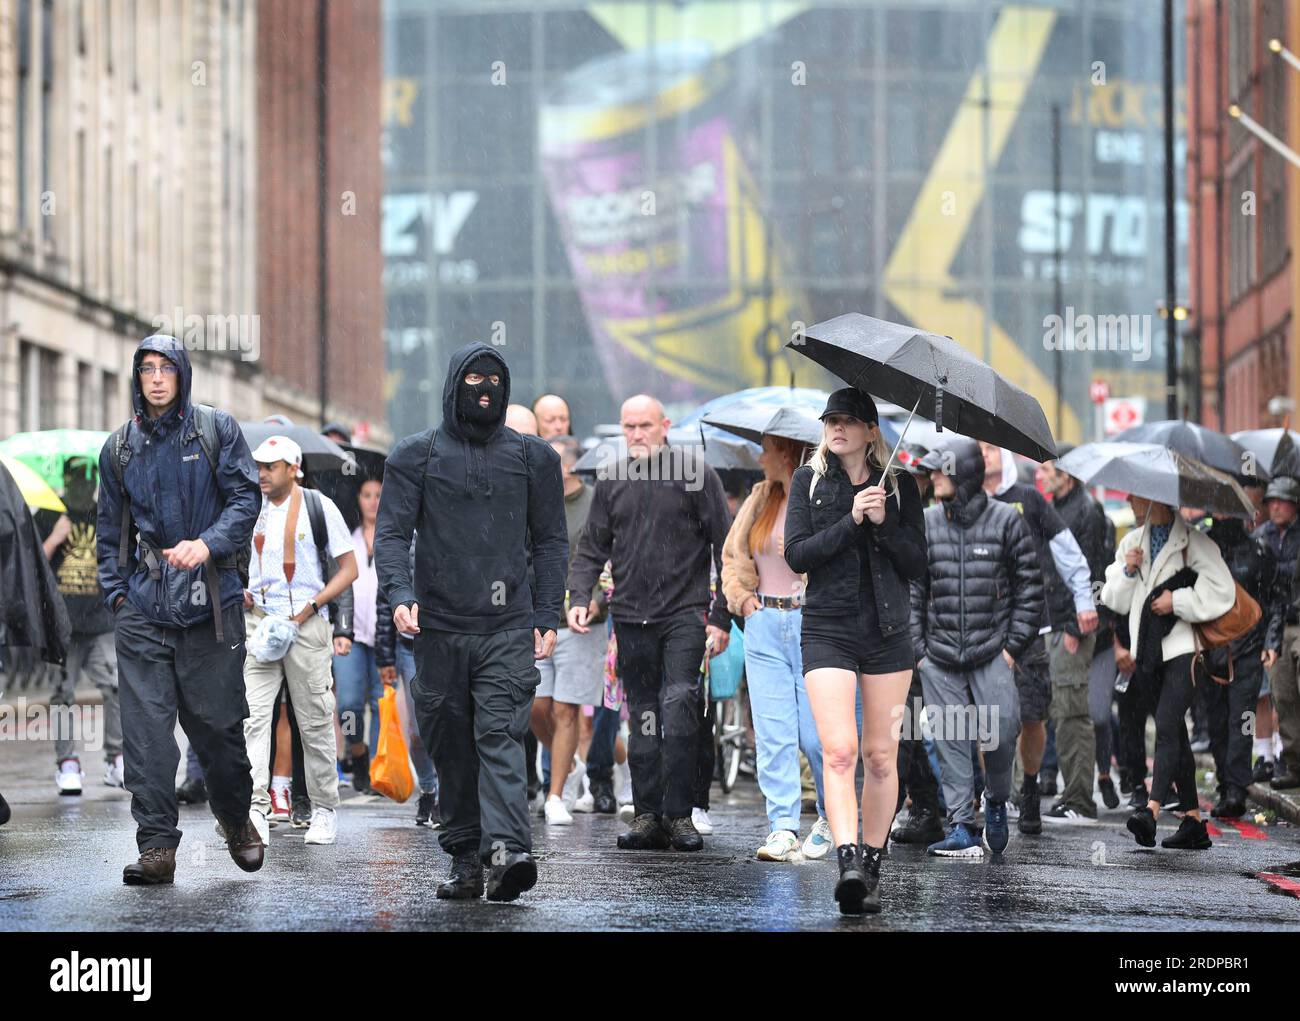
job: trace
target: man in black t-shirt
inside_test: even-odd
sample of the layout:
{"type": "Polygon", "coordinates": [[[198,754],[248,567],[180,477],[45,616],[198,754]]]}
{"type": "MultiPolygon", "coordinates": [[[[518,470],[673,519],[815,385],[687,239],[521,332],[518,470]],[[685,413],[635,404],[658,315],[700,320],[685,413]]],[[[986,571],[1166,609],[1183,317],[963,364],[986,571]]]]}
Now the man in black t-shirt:
{"type": "Polygon", "coordinates": [[[84,777],[74,738],[79,735],[89,746],[101,739],[105,762],[104,784],[115,787],[123,787],[122,735],[118,691],[117,667],[112,618],[105,607],[97,573],[96,532],[97,500],[97,470],[93,460],[70,457],[64,467],[65,514],[41,510],[35,515],[46,555],[50,562],[72,624],[72,638],[65,666],[50,699],[51,728],[55,736],[56,782],[60,795],[80,796],[84,777]],[[77,683],[84,674],[103,694],[103,716],[100,726],[73,727],[73,710],[57,708],[74,706],[77,683]]]}

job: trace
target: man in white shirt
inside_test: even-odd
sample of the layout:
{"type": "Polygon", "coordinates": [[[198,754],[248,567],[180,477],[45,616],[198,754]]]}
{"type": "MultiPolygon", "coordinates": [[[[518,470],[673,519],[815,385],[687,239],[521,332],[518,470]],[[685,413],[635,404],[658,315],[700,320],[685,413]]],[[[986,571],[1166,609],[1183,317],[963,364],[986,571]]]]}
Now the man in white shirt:
{"type": "Polygon", "coordinates": [[[252,817],[266,841],[266,817],[271,807],[268,791],[271,719],[282,684],[286,682],[302,739],[307,789],[313,808],[305,844],[333,844],[336,840],[338,793],[334,728],[335,699],[332,688],[332,654],[347,655],[352,642],[346,637],[334,638],[325,608],[351,585],[358,573],[352,539],[337,505],[319,493],[298,487],[302,458],[300,446],[285,436],[268,438],[253,454],[264,502],[254,530],[245,605],[249,652],[244,671],[249,714],[245,722],[245,735],[253,776],[252,817]],[[296,630],[290,645],[278,658],[259,641],[258,630],[273,620],[291,621],[296,630]],[[312,524],[313,503],[324,520],[323,551],[338,564],[330,578],[312,524]],[[260,650],[271,662],[255,658],[260,650]]]}

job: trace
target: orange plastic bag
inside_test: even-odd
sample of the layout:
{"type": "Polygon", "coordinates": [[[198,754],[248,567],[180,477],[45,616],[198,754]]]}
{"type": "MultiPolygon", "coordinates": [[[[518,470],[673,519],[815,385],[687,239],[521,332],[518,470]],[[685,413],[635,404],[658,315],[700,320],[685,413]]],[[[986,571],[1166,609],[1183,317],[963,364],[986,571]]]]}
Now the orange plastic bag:
{"type": "Polygon", "coordinates": [[[408,750],[403,737],[401,724],[398,713],[396,687],[386,685],[384,693],[379,702],[380,723],[378,745],[370,763],[370,784],[375,791],[399,803],[403,803],[409,799],[414,789],[414,780],[410,766],[408,750]]]}

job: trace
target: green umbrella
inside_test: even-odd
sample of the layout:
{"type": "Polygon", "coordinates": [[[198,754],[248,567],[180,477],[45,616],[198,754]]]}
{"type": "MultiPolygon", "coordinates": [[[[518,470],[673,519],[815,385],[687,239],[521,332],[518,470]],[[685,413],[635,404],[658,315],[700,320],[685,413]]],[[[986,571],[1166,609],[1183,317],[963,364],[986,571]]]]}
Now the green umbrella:
{"type": "Polygon", "coordinates": [[[111,433],[91,430],[57,429],[36,432],[18,433],[0,443],[1,452],[33,469],[46,483],[61,493],[64,483],[64,464],[71,458],[85,458],[97,466],[100,452],[111,433]]]}

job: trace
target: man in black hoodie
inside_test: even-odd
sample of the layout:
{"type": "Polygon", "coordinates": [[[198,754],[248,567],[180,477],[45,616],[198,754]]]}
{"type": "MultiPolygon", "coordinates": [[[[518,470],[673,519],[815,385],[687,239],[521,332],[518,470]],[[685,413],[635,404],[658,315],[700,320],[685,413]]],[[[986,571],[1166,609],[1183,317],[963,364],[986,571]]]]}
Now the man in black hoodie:
{"type": "Polygon", "coordinates": [[[620,411],[627,456],[600,468],[590,513],[569,574],[569,592],[579,595],[568,611],[568,625],[579,635],[588,631],[588,599],[608,559],[616,582],[610,606],[618,649],[618,671],[626,687],[631,723],[628,755],[636,814],[629,831],[618,838],[619,848],[700,850],[704,843],[692,821],[700,720],[700,675],[708,641],[711,656],[726,650],[731,619],[721,585],[710,599],[710,564],[721,577],[721,554],[731,520],[719,475],[696,452],[667,445],[668,421],[658,400],[641,394],[625,400],[620,411]]]}
{"type": "Polygon", "coordinates": [[[450,878],[436,890],[441,899],[477,899],[484,891],[483,864],[491,864],[486,891],[489,900],[512,901],[535,884],[523,741],[539,676],[534,660],[551,655],[562,608],[568,547],[560,458],[547,443],[503,426],[510,395],[510,372],[499,352],[475,342],[453,353],[443,390],[443,423],[400,442],[388,459],[374,547],[377,572],[399,634],[414,635],[418,674],[411,690],[421,736],[440,777],[441,847],[454,858],[450,878]],[[416,533],[414,578],[409,557],[413,529],[416,533]],[[529,551],[537,584],[528,582],[529,551]]]}

